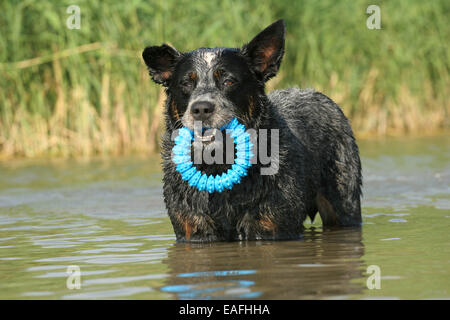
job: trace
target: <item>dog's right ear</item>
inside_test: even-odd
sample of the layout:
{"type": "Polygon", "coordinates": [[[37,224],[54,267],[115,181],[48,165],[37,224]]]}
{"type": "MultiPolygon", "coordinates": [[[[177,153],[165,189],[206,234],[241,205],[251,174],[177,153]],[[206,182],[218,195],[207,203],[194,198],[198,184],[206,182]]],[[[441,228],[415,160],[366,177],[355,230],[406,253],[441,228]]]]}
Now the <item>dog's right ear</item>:
{"type": "Polygon", "coordinates": [[[181,56],[180,52],[179,52],[174,48],[166,44],[159,46],[153,46],[147,47],[143,50],[142,56],[148,68],[150,74],[152,78],[156,83],[168,86],[169,81],[173,73],[175,65],[177,61],[181,56]]]}
{"type": "Polygon", "coordinates": [[[257,36],[246,45],[242,49],[243,54],[247,56],[250,60],[251,65],[253,66],[256,72],[260,74],[265,81],[276,75],[279,69],[284,52],[285,36],[285,24],[283,20],[278,20],[259,33],[257,36]]]}

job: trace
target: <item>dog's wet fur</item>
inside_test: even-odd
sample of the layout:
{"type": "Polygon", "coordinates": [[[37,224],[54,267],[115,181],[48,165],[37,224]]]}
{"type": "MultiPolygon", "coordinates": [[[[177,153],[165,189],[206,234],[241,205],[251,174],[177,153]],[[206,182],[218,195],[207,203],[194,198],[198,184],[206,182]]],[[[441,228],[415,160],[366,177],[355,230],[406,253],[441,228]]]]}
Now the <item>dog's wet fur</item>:
{"type": "MultiPolygon", "coordinates": [[[[325,227],[359,227],[361,223],[360,203],[362,180],[359,153],[350,124],[338,105],[325,95],[312,89],[304,90],[294,88],[274,91],[269,94],[265,94],[265,82],[277,74],[284,52],[285,23],[280,19],[262,31],[252,40],[241,48],[202,48],[182,54],[167,44],[147,47],[142,54],[153,81],[166,87],[165,123],[166,131],[162,139],[163,178],[165,203],[178,241],[197,242],[247,240],[278,240],[297,239],[302,237],[303,223],[308,215],[313,221],[318,211],[325,227]],[[182,179],[172,160],[173,132],[183,126],[193,130],[195,120],[201,121],[206,128],[217,129],[221,127],[235,117],[248,129],[279,129],[279,162],[278,173],[271,175],[261,175],[262,164],[258,162],[250,167],[247,176],[230,190],[210,194],[190,186],[182,179]]],[[[230,167],[226,164],[198,164],[196,168],[208,174],[220,174],[230,167]]],[[[216,142],[207,140],[201,146],[205,148],[216,142]]]]}

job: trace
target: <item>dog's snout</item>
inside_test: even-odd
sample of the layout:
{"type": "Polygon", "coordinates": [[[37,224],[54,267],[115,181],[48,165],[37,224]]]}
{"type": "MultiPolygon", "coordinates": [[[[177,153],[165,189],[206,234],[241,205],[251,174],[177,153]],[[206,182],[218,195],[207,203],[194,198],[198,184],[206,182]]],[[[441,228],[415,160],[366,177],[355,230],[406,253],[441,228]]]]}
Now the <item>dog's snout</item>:
{"type": "Polygon", "coordinates": [[[191,110],[194,120],[201,121],[207,120],[213,113],[215,108],[214,104],[210,102],[206,101],[199,101],[195,103],[191,106],[191,110]]]}

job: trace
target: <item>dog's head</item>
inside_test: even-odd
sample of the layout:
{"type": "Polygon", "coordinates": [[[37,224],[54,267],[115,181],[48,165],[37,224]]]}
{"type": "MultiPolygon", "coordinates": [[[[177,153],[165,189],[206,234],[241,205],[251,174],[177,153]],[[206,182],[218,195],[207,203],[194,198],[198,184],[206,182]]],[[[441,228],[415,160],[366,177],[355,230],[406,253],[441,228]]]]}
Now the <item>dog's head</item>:
{"type": "Polygon", "coordinates": [[[235,117],[246,126],[252,126],[261,112],[262,104],[261,99],[265,97],[264,88],[265,82],[276,74],[280,66],[284,51],[284,41],[285,25],[283,20],[278,20],[258,34],[254,39],[240,49],[228,48],[202,48],[183,54],[167,44],[147,47],[143,53],[143,57],[153,81],[166,87],[168,96],[167,111],[172,130],[183,126],[195,131],[194,123],[201,121],[202,128],[219,129],[235,117]]]}

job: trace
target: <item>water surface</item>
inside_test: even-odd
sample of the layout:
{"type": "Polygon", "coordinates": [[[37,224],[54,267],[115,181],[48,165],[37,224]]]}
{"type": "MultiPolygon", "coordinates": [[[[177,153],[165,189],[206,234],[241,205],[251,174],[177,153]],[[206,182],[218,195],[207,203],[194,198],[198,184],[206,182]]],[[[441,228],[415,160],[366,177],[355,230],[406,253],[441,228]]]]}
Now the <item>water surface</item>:
{"type": "Polygon", "coordinates": [[[415,139],[395,139],[359,142],[362,156],[364,181],[363,216],[364,223],[361,230],[346,229],[331,231],[322,231],[320,219],[312,223],[307,220],[304,239],[300,241],[267,241],[201,244],[177,244],[162,201],[161,175],[158,158],[125,158],[113,160],[95,160],[87,162],[68,160],[11,161],[0,163],[0,299],[290,299],[363,299],[372,298],[407,299],[450,298],[450,139],[446,137],[415,139]],[[367,267],[377,265],[381,272],[381,289],[367,289],[367,267]],[[68,266],[79,266],[81,274],[81,289],[68,289],[68,266]]]}

